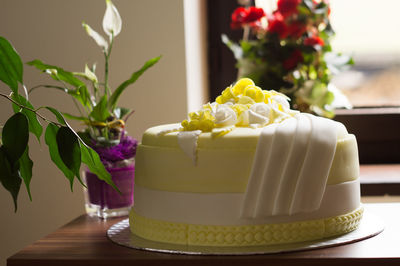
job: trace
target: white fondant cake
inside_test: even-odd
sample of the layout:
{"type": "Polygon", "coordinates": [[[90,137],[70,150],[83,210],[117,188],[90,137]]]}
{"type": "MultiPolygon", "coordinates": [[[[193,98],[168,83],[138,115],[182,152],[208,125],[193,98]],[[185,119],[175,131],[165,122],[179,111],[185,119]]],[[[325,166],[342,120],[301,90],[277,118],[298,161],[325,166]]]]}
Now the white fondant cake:
{"type": "Polygon", "coordinates": [[[313,240],[349,232],[357,227],[362,215],[362,207],[360,203],[358,152],[355,136],[350,134],[342,124],[323,118],[290,110],[286,98],[277,92],[261,90],[248,79],[243,79],[225,90],[215,103],[205,105],[199,112],[189,114],[189,119],[179,124],[166,125],[150,128],[144,134],[136,156],[135,203],[130,215],[131,230],[138,236],[155,241],[191,245],[232,246],[267,245],[313,240]]]}

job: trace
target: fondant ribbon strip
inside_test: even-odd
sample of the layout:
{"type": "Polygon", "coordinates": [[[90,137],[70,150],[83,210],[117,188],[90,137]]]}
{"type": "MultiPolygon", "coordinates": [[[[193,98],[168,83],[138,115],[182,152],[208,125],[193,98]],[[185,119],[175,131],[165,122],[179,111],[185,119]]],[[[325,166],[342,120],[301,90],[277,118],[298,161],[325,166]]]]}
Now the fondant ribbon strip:
{"type": "Polygon", "coordinates": [[[337,136],[335,122],[327,119],[306,114],[298,114],[294,118],[290,118],[278,124],[273,124],[265,127],[260,136],[252,168],[241,211],[241,218],[258,218],[275,215],[289,215],[304,212],[309,212],[317,210],[321,203],[330,169],[336,149],[337,136]]]}

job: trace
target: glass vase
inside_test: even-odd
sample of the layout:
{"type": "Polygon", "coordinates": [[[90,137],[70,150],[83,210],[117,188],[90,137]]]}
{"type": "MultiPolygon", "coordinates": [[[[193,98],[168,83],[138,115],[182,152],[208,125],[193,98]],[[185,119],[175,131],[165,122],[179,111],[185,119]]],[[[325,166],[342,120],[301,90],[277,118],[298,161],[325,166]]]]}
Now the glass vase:
{"type": "Polygon", "coordinates": [[[129,160],[124,160],[124,163],[120,164],[115,164],[115,167],[106,167],[107,170],[111,175],[112,180],[119,189],[121,194],[105,182],[97,178],[98,177],[87,169],[83,170],[83,175],[87,188],[84,189],[85,199],[85,208],[88,215],[103,218],[123,216],[128,215],[130,209],[133,205],[134,179],[135,162],[133,158],[129,160]]]}

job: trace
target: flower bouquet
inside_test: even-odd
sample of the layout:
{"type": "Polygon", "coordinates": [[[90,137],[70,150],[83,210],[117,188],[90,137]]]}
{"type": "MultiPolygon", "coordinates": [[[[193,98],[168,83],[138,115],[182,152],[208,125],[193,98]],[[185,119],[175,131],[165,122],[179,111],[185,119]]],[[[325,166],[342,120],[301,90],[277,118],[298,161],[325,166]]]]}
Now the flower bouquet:
{"type": "Polygon", "coordinates": [[[18,83],[22,83],[22,64],[20,58],[11,45],[4,38],[0,38],[0,53],[5,51],[7,56],[0,58],[0,79],[12,89],[11,96],[0,94],[12,102],[16,114],[7,121],[3,128],[3,144],[0,149],[0,181],[13,195],[15,203],[21,181],[10,181],[14,175],[19,175],[25,181],[28,188],[31,176],[32,162],[29,158],[27,141],[28,129],[40,139],[42,128],[37,118],[40,117],[49,123],[45,133],[45,140],[49,148],[51,159],[69,180],[72,186],[75,177],[87,187],[86,200],[86,206],[88,211],[100,217],[106,217],[127,214],[129,208],[133,203],[134,158],[136,150],[137,142],[134,138],[130,137],[125,130],[125,124],[128,118],[133,114],[133,110],[118,106],[118,100],[127,87],[132,84],[149,68],[158,62],[161,57],[156,57],[149,60],[137,71],[132,74],[130,78],[120,84],[115,90],[111,90],[108,82],[109,74],[109,61],[115,38],[121,31],[122,21],[118,11],[110,0],[106,0],[106,9],[103,21],[103,29],[108,36],[107,40],[85,23],[82,24],[87,33],[101,47],[105,60],[104,82],[99,81],[96,72],[96,64],[89,68],[86,64],[83,72],[70,72],[60,67],[44,63],[38,59],[27,63],[47,74],[60,85],[40,85],[32,88],[28,91],[23,85],[25,96],[18,94],[18,83]],[[35,109],[28,100],[28,95],[40,87],[60,90],[72,96],[74,102],[80,115],[74,115],[67,113],[62,113],[51,107],[45,107],[56,115],[58,122],[53,122],[38,113],[41,108],[35,109]],[[85,130],[77,133],[70,127],[64,117],[80,121],[85,124],[85,130]],[[81,161],[89,167],[84,170],[83,175],[85,182],[81,181],[80,170],[81,161]],[[22,133],[23,137],[12,136],[14,130],[22,133]],[[5,179],[3,174],[5,167],[10,170],[5,179]],[[21,141],[21,145],[16,144],[21,141]]]}
{"type": "Polygon", "coordinates": [[[327,1],[305,0],[277,0],[277,9],[270,14],[266,14],[262,8],[251,6],[237,8],[232,14],[231,29],[243,29],[243,39],[238,43],[231,42],[226,35],[222,35],[222,40],[232,51],[237,61],[238,77],[248,77],[252,79],[263,88],[276,90],[285,94],[290,98],[292,107],[304,112],[312,112],[325,117],[334,117],[334,108],[341,107],[352,108],[345,96],[329,82],[333,75],[353,64],[352,57],[333,52],[330,41],[334,34],[330,21],[330,8],[327,1]]]}

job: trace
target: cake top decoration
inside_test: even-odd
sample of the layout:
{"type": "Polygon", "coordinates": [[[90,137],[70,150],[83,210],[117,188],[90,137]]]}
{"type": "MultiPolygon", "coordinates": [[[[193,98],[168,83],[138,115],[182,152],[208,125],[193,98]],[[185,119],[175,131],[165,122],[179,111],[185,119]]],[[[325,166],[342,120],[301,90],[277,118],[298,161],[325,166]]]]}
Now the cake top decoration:
{"type": "Polygon", "coordinates": [[[295,115],[299,111],[291,110],[288,102],[289,98],[283,94],[272,90],[264,90],[254,84],[252,80],[248,78],[243,78],[228,87],[217,97],[215,102],[205,104],[201,110],[189,113],[187,120],[182,121],[181,125],[183,131],[189,131],[200,130],[203,132],[212,132],[213,135],[219,136],[227,133],[235,127],[249,127],[254,128],[263,127],[270,124],[282,122],[284,120],[295,115]]]}

